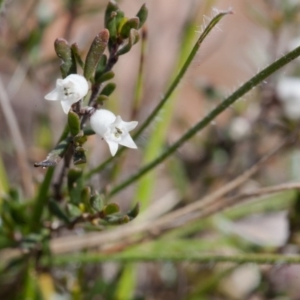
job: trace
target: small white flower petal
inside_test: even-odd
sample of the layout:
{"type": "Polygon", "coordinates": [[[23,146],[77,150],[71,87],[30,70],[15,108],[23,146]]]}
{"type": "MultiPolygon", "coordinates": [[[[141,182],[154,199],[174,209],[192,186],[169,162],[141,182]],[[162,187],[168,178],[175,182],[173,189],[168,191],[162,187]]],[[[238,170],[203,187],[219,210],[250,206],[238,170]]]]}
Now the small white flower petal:
{"type": "Polygon", "coordinates": [[[83,76],[76,74],[71,74],[65,78],[66,83],[69,82],[73,84],[73,91],[76,96],[77,96],[77,100],[81,99],[82,98],[87,94],[88,90],[88,84],[87,80],[83,76]]]}
{"type": "Polygon", "coordinates": [[[126,134],[119,142],[119,144],[125,146],[129,148],[137,149],[137,146],[129,134],[126,134]]]}
{"type": "Polygon", "coordinates": [[[123,127],[127,132],[131,131],[138,125],[138,121],[124,122],[123,120],[123,127]]]}
{"type": "Polygon", "coordinates": [[[57,89],[55,89],[53,90],[44,97],[47,100],[54,101],[59,100],[60,97],[59,96],[60,94],[57,89]]]}
{"type": "Polygon", "coordinates": [[[68,114],[70,110],[72,105],[77,102],[72,103],[74,102],[70,101],[61,101],[61,103],[63,110],[65,114],[68,114]]]}
{"type": "Polygon", "coordinates": [[[102,109],[98,110],[97,110],[91,115],[90,120],[90,124],[93,130],[98,134],[103,137],[105,137],[104,136],[108,130],[108,126],[114,122],[116,118],[116,117],[113,113],[108,110],[102,109]]]}
{"type": "Polygon", "coordinates": [[[108,144],[109,148],[110,151],[112,156],[116,156],[115,155],[118,149],[118,143],[113,141],[106,140],[107,144],[108,144]]]}

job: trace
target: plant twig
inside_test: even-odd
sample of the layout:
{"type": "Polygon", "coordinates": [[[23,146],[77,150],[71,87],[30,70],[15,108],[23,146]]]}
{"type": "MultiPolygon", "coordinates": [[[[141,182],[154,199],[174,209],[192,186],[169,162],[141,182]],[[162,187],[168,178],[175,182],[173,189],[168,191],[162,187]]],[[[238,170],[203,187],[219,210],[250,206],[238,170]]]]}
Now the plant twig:
{"type": "Polygon", "coordinates": [[[219,105],[214,109],[205,117],[195,125],[191,128],[180,138],[172,145],[167,149],[159,156],[155,159],[143,167],[137,172],[127,179],[122,182],[111,190],[108,196],[111,196],[117,193],[133,183],[139,179],[148,172],[150,171],[161,163],[167,158],[171,155],[181,146],[188,140],[208,125],[220,114],[231,105],[260,83],[262,82],[272,74],[296,58],[300,55],[300,46],[294,50],[283,56],[260,72],[249,80],[227,98],[219,105]]]}

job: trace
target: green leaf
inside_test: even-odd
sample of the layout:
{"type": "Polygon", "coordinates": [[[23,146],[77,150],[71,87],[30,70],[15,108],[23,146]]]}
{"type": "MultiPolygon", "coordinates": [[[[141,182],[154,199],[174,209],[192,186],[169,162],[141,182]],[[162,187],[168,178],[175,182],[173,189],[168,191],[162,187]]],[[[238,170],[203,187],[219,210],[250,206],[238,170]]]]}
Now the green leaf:
{"type": "Polygon", "coordinates": [[[55,40],[54,47],[57,55],[62,61],[60,67],[61,73],[63,78],[64,78],[71,74],[76,74],[76,63],[75,58],[71,50],[71,48],[66,40],[61,38],[59,38],[55,40]]]}
{"type": "Polygon", "coordinates": [[[117,11],[116,20],[116,25],[117,31],[118,33],[121,29],[123,25],[126,21],[127,20],[124,16],[124,12],[120,10],[117,11]]]}
{"type": "Polygon", "coordinates": [[[110,72],[107,72],[97,77],[97,74],[95,77],[95,83],[98,84],[102,83],[111,79],[114,78],[115,75],[113,71],[108,71],[110,72]]]}
{"type": "Polygon", "coordinates": [[[109,32],[109,37],[111,42],[115,42],[117,37],[117,29],[116,20],[117,12],[113,11],[115,12],[112,12],[110,17],[107,23],[107,27],[106,27],[109,32]]]}
{"type": "Polygon", "coordinates": [[[139,27],[140,22],[138,17],[134,17],[125,22],[125,23],[122,27],[120,32],[120,36],[125,39],[126,37],[127,39],[130,35],[131,28],[132,29],[136,29],[136,31],[139,27]]]}
{"type": "Polygon", "coordinates": [[[70,223],[70,221],[67,215],[60,206],[57,202],[51,199],[49,201],[48,207],[49,205],[49,211],[55,216],[61,220],[67,223],[70,223]]]}
{"type": "Polygon", "coordinates": [[[107,27],[107,25],[111,17],[111,15],[113,12],[117,12],[119,9],[119,8],[116,2],[111,0],[108,3],[107,8],[106,6],[105,17],[105,21],[104,25],[106,29],[107,27]]]}
{"type": "Polygon", "coordinates": [[[108,83],[102,90],[100,94],[100,95],[104,95],[108,97],[109,96],[113,93],[116,88],[116,84],[114,83],[108,83]]]}
{"type": "Polygon", "coordinates": [[[17,188],[13,187],[11,187],[8,192],[9,196],[9,198],[15,202],[18,202],[19,204],[20,200],[20,192],[17,188]]]}
{"type": "Polygon", "coordinates": [[[129,216],[131,220],[137,217],[139,213],[140,209],[140,206],[138,202],[130,211],[128,211],[127,215],[129,216]]]}
{"type": "Polygon", "coordinates": [[[100,59],[97,65],[95,73],[95,82],[99,82],[99,78],[102,76],[105,71],[107,62],[107,56],[104,54],[103,54],[100,59]]]}
{"type": "Polygon", "coordinates": [[[104,208],[103,212],[105,216],[117,213],[120,211],[120,207],[115,203],[111,203],[109,204],[104,208]]]}
{"type": "Polygon", "coordinates": [[[67,206],[67,211],[68,213],[72,218],[77,217],[82,215],[82,212],[79,207],[71,203],[68,203],[67,206]]]}
{"type": "Polygon", "coordinates": [[[90,80],[92,77],[100,60],[100,59],[104,52],[108,43],[109,37],[110,32],[106,29],[104,29],[97,35],[92,43],[86,58],[84,70],[84,75],[87,80],[90,80]]]}
{"type": "Polygon", "coordinates": [[[80,130],[80,132],[75,136],[74,137],[74,144],[77,146],[81,146],[87,141],[87,137],[88,136],[84,135],[85,134],[84,131],[80,130]]]}
{"type": "Polygon", "coordinates": [[[126,43],[118,50],[117,55],[122,55],[128,52],[129,52],[133,45],[137,43],[139,40],[139,34],[137,30],[131,28],[129,37],[126,43]]]}
{"type": "Polygon", "coordinates": [[[93,209],[97,212],[102,211],[104,206],[104,200],[102,196],[97,193],[93,195],[92,195],[90,199],[90,204],[93,209]]]}
{"type": "Polygon", "coordinates": [[[96,101],[97,104],[102,105],[103,105],[103,102],[106,102],[109,98],[105,95],[99,95],[96,101]]]}
{"type": "Polygon", "coordinates": [[[28,224],[28,216],[26,215],[27,211],[25,209],[24,211],[24,206],[16,204],[12,202],[11,202],[9,206],[10,206],[10,214],[15,224],[21,225],[23,226],[27,224],[28,224]]]}
{"type": "Polygon", "coordinates": [[[130,218],[126,215],[116,216],[112,215],[114,216],[107,216],[104,220],[110,224],[114,225],[121,224],[125,224],[129,222],[130,222],[130,218]]]}
{"type": "Polygon", "coordinates": [[[83,203],[85,207],[87,212],[92,212],[92,208],[90,204],[91,192],[91,188],[88,186],[87,186],[83,188],[81,192],[81,203],[83,203]]]}
{"type": "Polygon", "coordinates": [[[72,136],[76,136],[80,131],[80,121],[79,117],[76,113],[71,110],[70,110],[68,114],[68,122],[69,130],[72,136]]]}
{"type": "Polygon", "coordinates": [[[85,149],[83,147],[79,146],[78,146],[74,149],[73,160],[74,165],[78,165],[81,164],[86,163],[87,159],[86,161],[85,149]]]}
{"type": "Polygon", "coordinates": [[[143,26],[147,19],[148,15],[148,7],[147,9],[146,4],[143,4],[139,11],[138,10],[137,17],[138,17],[140,22],[139,23],[139,28],[141,28],[143,26]]]}
{"type": "Polygon", "coordinates": [[[71,191],[75,186],[76,181],[82,176],[83,172],[81,169],[77,168],[71,168],[73,169],[69,169],[67,176],[67,183],[69,192],[71,192],[71,191]]]}
{"type": "Polygon", "coordinates": [[[74,43],[71,45],[71,49],[72,53],[74,56],[77,62],[80,66],[83,70],[84,68],[84,63],[82,59],[81,58],[79,48],[77,44],[78,43],[74,43]]]}

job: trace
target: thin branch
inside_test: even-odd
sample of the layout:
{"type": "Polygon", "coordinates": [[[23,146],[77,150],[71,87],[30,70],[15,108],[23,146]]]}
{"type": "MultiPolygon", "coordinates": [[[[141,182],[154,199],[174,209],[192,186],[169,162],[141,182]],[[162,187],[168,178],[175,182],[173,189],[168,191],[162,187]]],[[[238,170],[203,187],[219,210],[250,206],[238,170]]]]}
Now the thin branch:
{"type": "Polygon", "coordinates": [[[256,86],[262,82],[272,74],[296,58],[300,55],[300,47],[299,47],[280,58],[253,77],[244,84],[214,109],[205,117],[195,125],[191,128],[172,145],[162,153],[162,154],[152,161],[139,169],[140,170],[113,188],[110,192],[108,196],[112,196],[125,188],[141,178],[145,174],[153,169],[174,153],[180,147],[188,140],[203,129],[208,125],[220,114],[248,92],[256,86]]]}
{"type": "Polygon", "coordinates": [[[214,202],[237,188],[243,184],[257,172],[267,161],[281,150],[286,146],[293,141],[293,138],[288,138],[276,148],[269,153],[264,156],[254,165],[239,176],[233,180],[223,186],[214,192],[184,207],[179,210],[172,212],[168,214],[163,217],[162,224],[166,224],[170,223],[170,224],[176,220],[178,221],[181,218],[196,211],[200,210],[214,202]]]}
{"type": "Polygon", "coordinates": [[[134,137],[138,137],[148,126],[154,119],[162,108],[173,92],[177,87],[179,83],[185,74],[190,65],[198,51],[203,42],[210,32],[218,23],[225,15],[233,13],[229,10],[227,11],[223,11],[216,15],[204,29],[202,33],[191,51],[187,59],[180,70],[178,74],[173,81],[164,96],[153,111],[139,128],[134,137]]]}
{"type": "Polygon", "coordinates": [[[34,187],[33,183],[32,174],[28,163],[26,147],[24,142],[22,136],[17,120],[13,110],[8,96],[1,78],[0,79],[0,105],[3,111],[3,114],[9,129],[16,153],[18,166],[20,171],[22,183],[25,193],[29,197],[33,196],[34,191],[34,187]]]}

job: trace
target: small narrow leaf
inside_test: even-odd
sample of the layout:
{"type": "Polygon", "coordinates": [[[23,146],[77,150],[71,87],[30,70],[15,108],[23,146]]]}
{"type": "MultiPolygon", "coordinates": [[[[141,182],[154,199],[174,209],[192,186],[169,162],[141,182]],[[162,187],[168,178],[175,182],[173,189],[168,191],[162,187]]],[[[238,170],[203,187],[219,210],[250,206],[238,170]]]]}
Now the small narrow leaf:
{"type": "Polygon", "coordinates": [[[120,211],[120,207],[115,203],[111,203],[109,204],[104,208],[103,212],[105,216],[117,213],[120,211]]]}
{"type": "Polygon", "coordinates": [[[103,105],[103,102],[106,102],[109,98],[105,95],[99,95],[96,101],[97,104],[99,105],[103,105]]]}
{"type": "Polygon", "coordinates": [[[79,146],[77,146],[74,151],[73,160],[74,165],[78,165],[81,164],[86,163],[86,159],[85,150],[83,147],[79,146]]]}
{"type": "Polygon", "coordinates": [[[103,74],[97,78],[97,74],[95,77],[95,83],[98,84],[102,83],[111,79],[114,78],[115,75],[113,71],[108,71],[110,72],[107,72],[103,74]]]}
{"type": "Polygon", "coordinates": [[[130,222],[130,218],[126,215],[121,215],[123,216],[109,216],[105,218],[105,222],[106,221],[110,224],[115,225],[120,224],[124,224],[130,222]]]}
{"type": "Polygon", "coordinates": [[[69,193],[74,187],[74,185],[77,180],[82,176],[83,172],[81,169],[77,168],[71,168],[73,169],[69,169],[67,176],[67,182],[69,193]]]}
{"type": "Polygon", "coordinates": [[[119,8],[116,2],[112,0],[110,0],[106,8],[105,15],[105,19],[104,23],[105,22],[104,26],[107,28],[107,24],[109,21],[111,17],[112,12],[116,12],[120,9],[119,8]]]}
{"type": "Polygon", "coordinates": [[[106,29],[104,29],[96,36],[90,48],[86,58],[84,70],[84,75],[87,80],[90,80],[92,77],[100,60],[100,59],[103,54],[108,43],[109,37],[109,31],[106,29]]]}
{"type": "Polygon", "coordinates": [[[60,206],[57,202],[51,199],[50,200],[48,204],[50,212],[55,216],[61,220],[67,223],[70,223],[70,221],[67,215],[60,206]]]}
{"type": "Polygon", "coordinates": [[[109,33],[110,42],[111,41],[115,41],[117,37],[117,29],[116,20],[117,12],[113,11],[115,12],[112,12],[110,17],[107,23],[107,27],[106,27],[109,33]]]}
{"type": "Polygon", "coordinates": [[[57,55],[62,61],[60,67],[61,73],[63,78],[64,78],[71,74],[76,74],[76,63],[75,58],[71,50],[71,48],[66,40],[61,38],[59,38],[55,40],[54,47],[57,55]]]}
{"type": "Polygon", "coordinates": [[[90,204],[91,192],[91,188],[87,186],[83,188],[81,192],[81,203],[83,203],[85,207],[87,212],[92,212],[92,211],[91,207],[92,208],[90,204]]]}
{"type": "Polygon", "coordinates": [[[104,54],[103,54],[100,59],[97,65],[95,73],[95,82],[98,82],[99,81],[99,77],[101,77],[105,71],[107,60],[107,56],[104,54]]]}
{"type": "Polygon", "coordinates": [[[71,110],[70,110],[68,114],[68,122],[69,130],[72,136],[76,136],[80,131],[80,121],[79,117],[76,113],[71,110]]]}
{"type": "Polygon", "coordinates": [[[116,28],[118,33],[121,29],[123,25],[127,20],[124,16],[124,12],[120,10],[117,11],[116,20],[116,28]]]}
{"type": "Polygon", "coordinates": [[[148,15],[148,7],[147,9],[146,4],[143,4],[139,11],[138,10],[137,17],[138,17],[140,22],[139,24],[139,28],[141,28],[143,26],[147,19],[148,15]]]}
{"type": "Polygon", "coordinates": [[[131,220],[137,217],[139,213],[140,209],[140,206],[138,202],[127,214],[129,218],[130,217],[131,220]]]}
{"type": "Polygon", "coordinates": [[[137,43],[139,40],[139,34],[137,30],[133,29],[131,29],[130,32],[129,39],[128,37],[127,43],[126,43],[118,50],[117,55],[122,55],[128,52],[129,52],[133,45],[137,43]]]}
{"type": "Polygon", "coordinates": [[[83,214],[82,213],[82,212],[79,207],[71,203],[68,203],[67,206],[67,211],[68,213],[72,218],[77,217],[83,214]]]}
{"type": "Polygon", "coordinates": [[[74,144],[77,146],[81,146],[87,141],[87,137],[88,136],[84,135],[84,131],[80,130],[80,132],[75,136],[74,137],[74,144]]]}
{"type": "Polygon", "coordinates": [[[116,88],[116,84],[114,83],[108,83],[103,89],[100,94],[101,95],[107,96],[107,97],[111,95],[116,88]]]}
{"type": "Polygon", "coordinates": [[[138,17],[136,17],[129,19],[122,27],[120,32],[120,36],[123,38],[128,38],[130,34],[131,29],[136,29],[136,31],[139,27],[140,22],[138,17]]]}
{"type": "Polygon", "coordinates": [[[78,47],[77,43],[73,43],[71,46],[71,50],[77,62],[80,66],[83,70],[84,68],[84,63],[80,55],[79,47],[78,47]]]}
{"type": "Polygon", "coordinates": [[[101,211],[103,209],[104,205],[104,200],[102,196],[98,194],[94,194],[96,195],[92,195],[90,199],[90,204],[93,209],[97,212],[101,211]]]}

